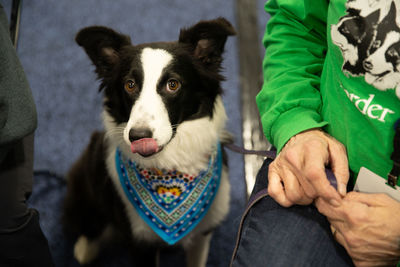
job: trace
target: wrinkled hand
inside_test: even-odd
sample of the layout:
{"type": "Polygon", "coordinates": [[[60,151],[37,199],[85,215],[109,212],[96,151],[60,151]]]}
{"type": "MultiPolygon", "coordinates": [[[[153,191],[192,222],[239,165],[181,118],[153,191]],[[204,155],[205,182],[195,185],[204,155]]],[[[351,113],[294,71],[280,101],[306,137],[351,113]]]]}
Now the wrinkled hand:
{"type": "Polygon", "coordinates": [[[319,211],[326,216],[335,230],[334,235],[335,239],[345,248],[356,266],[395,266],[400,258],[400,202],[397,201],[384,194],[369,194],[354,192],[349,192],[343,199],[340,207],[334,207],[321,198],[316,200],[315,204],[319,211]]]}
{"type": "Polygon", "coordinates": [[[304,205],[311,204],[316,197],[321,197],[337,207],[341,201],[341,195],[346,195],[346,187],[349,177],[348,164],[346,150],[342,144],[332,137],[318,129],[314,129],[297,134],[291,138],[283,148],[275,160],[270,164],[268,176],[269,183],[268,188],[269,195],[282,206],[287,207],[295,204],[304,205]],[[330,185],[325,173],[325,166],[330,165],[338,183],[338,191],[330,185]]]}

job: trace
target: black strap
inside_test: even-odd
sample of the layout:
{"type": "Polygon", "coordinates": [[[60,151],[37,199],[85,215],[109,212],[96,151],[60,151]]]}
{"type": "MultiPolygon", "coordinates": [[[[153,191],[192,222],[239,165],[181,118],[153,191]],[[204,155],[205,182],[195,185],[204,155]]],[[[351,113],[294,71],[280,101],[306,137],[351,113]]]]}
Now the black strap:
{"type": "Polygon", "coordinates": [[[274,150],[267,151],[265,150],[248,150],[242,147],[240,147],[232,143],[228,143],[223,145],[232,151],[242,154],[251,155],[256,155],[265,157],[273,159],[275,159],[276,155],[276,151],[274,150]]]}
{"type": "Polygon", "coordinates": [[[393,142],[393,154],[392,152],[391,158],[393,161],[393,167],[392,169],[388,175],[388,184],[394,187],[397,183],[398,178],[400,174],[400,120],[398,120],[395,124],[394,128],[395,132],[395,134],[393,142]]]}
{"type": "MultiPolygon", "coordinates": [[[[244,154],[256,155],[265,157],[269,158],[273,160],[276,158],[276,150],[265,151],[253,150],[248,150],[231,143],[227,143],[229,144],[224,144],[224,146],[233,151],[237,153],[244,154]]],[[[331,169],[327,168],[325,170],[328,179],[330,183],[333,187],[337,189],[337,182],[336,178],[331,169]]]]}

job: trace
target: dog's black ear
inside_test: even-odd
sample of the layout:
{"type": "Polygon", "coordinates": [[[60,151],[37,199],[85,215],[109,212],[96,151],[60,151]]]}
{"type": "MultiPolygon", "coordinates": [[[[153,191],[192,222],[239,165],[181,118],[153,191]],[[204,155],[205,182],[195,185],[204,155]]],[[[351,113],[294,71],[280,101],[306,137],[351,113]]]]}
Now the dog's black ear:
{"type": "Polygon", "coordinates": [[[366,22],[367,20],[369,24],[375,26],[373,25],[377,25],[379,20],[380,15],[380,11],[378,8],[377,10],[373,12],[366,17],[366,22]]]}
{"type": "Polygon", "coordinates": [[[192,50],[193,56],[197,58],[206,65],[211,67],[213,66],[218,68],[222,60],[222,55],[227,37],[236,34],[232,25],[224,18],[218,18],[214,20],[202,21],[187,29],[181,29],[179,38],[179,42],[189,44],[192,50]]]}
{"type": "Polygon", "coordinates": [[[396,6],[394,2],[392,2],[391,5],[389,12],[387,16],[388,17],[391,19],[391,22],[396,23],[396,10],[397,12],[396,6]]]}
{"type": "Polygon", "coordinates": [[[120,58],[120,54],[119,54],[121,47],[132,44],[128,36],[120,34],[111,29],[105,27],[99,26],[93,26],[82,29],[78,33],[75,39],[78,45],[82,46],[96,67],[96,71],[99,75],[103,77],[119,62],[120,58]]]}

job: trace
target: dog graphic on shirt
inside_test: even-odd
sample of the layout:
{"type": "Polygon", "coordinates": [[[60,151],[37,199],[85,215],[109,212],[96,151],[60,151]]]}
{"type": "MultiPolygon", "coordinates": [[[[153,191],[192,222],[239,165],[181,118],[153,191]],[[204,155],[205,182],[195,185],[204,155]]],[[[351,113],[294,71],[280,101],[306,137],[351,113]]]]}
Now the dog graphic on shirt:
{"type": "Polygon", "coordinates": [[[336,25],[332,25],[331,30],[331,36],[333,43],[340,48],[344,61],[342,68],[343,71],[353,76],[364,76],[366,82],[370,84],[379,90],[384,91],[391,89],[395,89],[396,95],[400,100],[400,29],[399,25],[400,3],[396,0],[355,0],[347,2],[346,6],[347,10],[347,15],[343,16],[336,25]]]}

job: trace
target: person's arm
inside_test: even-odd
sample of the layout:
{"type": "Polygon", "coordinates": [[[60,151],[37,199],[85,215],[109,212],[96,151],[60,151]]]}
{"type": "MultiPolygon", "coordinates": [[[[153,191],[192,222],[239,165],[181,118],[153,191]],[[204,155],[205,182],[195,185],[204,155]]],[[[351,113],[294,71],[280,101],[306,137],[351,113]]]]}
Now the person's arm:
{"type": "Polygon", "coordinates": [[[278,203],[284,206],[290,206],[294,204],[310,204],[317,197],[321,197],[335,205],[340,205],[341,198],[337,191],[330,185],[325,174],[325,166],[330,165],[338,181],[338,189],[341,194],[345,194],[347,181],[349,177],[346,150],[338,141],[319,130],[327,124],[320,116],[322,101],[319,89],[321,76],[327,47],[326,42],[326,21],[328,5],[327,0],[269,0],[266,5],[266,11],[272,15],[267,25],[264,40],[266,51],[263,64],[264,78],[264,85],[257,97],[257,102],[261,117],[264,132],[268,140],[277,147],[279,154],[275,161],[270,165],[268,177],[269,181],[268,192],[278,203]]]}
{"type": "Polygon", "coordinates": [[[32,133],[36,129],[37,121],[36,108],[29,85],[16,52],[12,44],[8,27],[7,17],[0,3],[0,164],[4,160],[9,152],[11,146],[24,137],[32,133]]]}
{"type": "Polygon", "coordinates": [[[264,81],[263,87],[256,99],[260,113],[264,132],[268,140],[280,151],[290,138],[296,134],[308,129],[326,126],[319,113],[321,108],[321,97],[319,91],[320,79],[327,47],[326,42],[326,20],[328,4],[326,0],[269,0],[265,7],[266,11],[272,15],[267,25],[263,41],[266,49],[263,63],[264,81]]]}

